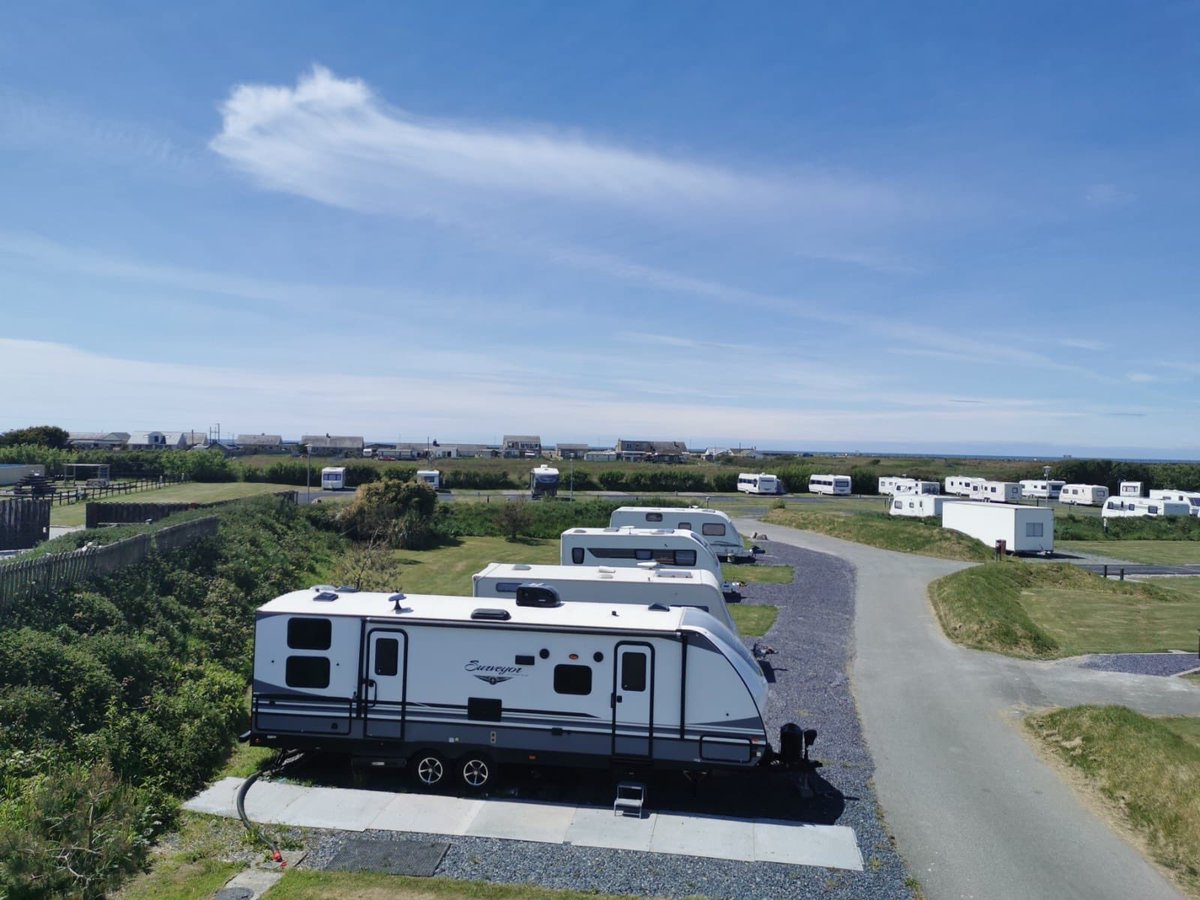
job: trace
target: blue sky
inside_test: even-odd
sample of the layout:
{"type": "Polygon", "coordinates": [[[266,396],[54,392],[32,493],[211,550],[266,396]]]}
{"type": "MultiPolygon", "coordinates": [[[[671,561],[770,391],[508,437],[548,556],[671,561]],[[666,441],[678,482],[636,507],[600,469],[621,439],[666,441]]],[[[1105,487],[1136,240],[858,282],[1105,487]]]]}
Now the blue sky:
{"type": "Polygon", "coordinates": [[[1200,84],[1197,3],[916,4],[682,3],[13,3],[0,8],[0,430],[46,421],[76,430],[178,429],[359,434],[379,440],[497,441],[503,432],[601,444],[626,436],[771,447],[1190,456],[1197,455],[1200,84]]]}

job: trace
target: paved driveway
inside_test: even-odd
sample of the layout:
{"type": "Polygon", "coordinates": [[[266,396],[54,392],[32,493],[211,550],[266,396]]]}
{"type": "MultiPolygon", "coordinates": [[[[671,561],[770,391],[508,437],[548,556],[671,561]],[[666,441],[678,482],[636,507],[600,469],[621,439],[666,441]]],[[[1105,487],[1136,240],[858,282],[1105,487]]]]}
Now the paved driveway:
{"type": "Polygon", "coordinates": [[[931,898],[987,897],[1024,898],[1138,898],[1179,897],[1172,885],[1128,843],[1082,805],[1075,792],[1038,758],[1020,731],[1020,716],[1031,708],[1115,702],[1149,714],[1200,714],[1200,689],[1181,680],[1091,671],[1053,663],[1027,662],[963,648],[945,639],[926,599],[929,582],[968,565],[887,551],[751,520],[737,522],[743,533],[761,532],[774,540],[841,557],[856,567],[855,657],[851,674],[865,733],[875,759],[877,792],[902,854],[931,898]]]}

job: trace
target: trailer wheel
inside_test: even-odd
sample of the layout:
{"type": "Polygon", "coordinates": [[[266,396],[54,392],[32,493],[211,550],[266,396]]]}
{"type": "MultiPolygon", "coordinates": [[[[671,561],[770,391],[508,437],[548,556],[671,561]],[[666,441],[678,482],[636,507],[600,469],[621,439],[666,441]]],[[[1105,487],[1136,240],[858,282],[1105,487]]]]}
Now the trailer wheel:
{"type": "Polygon", "coordinates": [[[459,778],[463,785],[470,790],[476,791],[481,790],[489,784],[494,774],[494,765],[487,757],[480,754],[471,754],[463,758],[458,767],[459,778]]]}
{"type": "Polygon", "coordinates": [[[409,762],[414,778],[418,785],[425,788],[433,788],[439,785],[445,780],[446,772],[446,765],[442,757],[432,751],[423,751],[414,755],[409,762]]]}

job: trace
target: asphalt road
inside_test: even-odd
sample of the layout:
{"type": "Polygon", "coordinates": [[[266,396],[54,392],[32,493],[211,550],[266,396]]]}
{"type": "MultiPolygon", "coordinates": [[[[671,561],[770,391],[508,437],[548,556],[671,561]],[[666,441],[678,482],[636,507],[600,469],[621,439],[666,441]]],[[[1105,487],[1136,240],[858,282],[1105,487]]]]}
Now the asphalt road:
{"type": "Polygon", "coordinates": [[[865,734],[875,760],[877,793],[902,855],[930,898],[1002,897],[1139,898],[1180,897],[1174,887],[1127,842],[1082,804],[1074,790],[1037,756],[1020,730],[1020,716],[1032,709],[1088,703],[1118,703],[1149,714],[1200,714],[1200,689],[1182,680],[1092,671],[1054,663],[1028,662],[959,647],[944,637],[927,601],[928,583],[967,564],[885,551],[749,519],[736,523],[745,533],[762,532],[771,540],[835,555],[851,563],[856,569],[855,655],[851,675],[865,734]]]}

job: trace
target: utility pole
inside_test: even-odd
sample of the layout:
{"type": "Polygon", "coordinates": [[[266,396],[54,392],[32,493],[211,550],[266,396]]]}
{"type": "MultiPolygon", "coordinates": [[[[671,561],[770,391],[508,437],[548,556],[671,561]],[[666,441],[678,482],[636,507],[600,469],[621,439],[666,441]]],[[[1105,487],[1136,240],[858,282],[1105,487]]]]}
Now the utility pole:
{"type": "Polygon", "coordinates": [[[306,474],[306,504],[311,503],[311,443],[306,446],[307,455],[306,474]]]}

